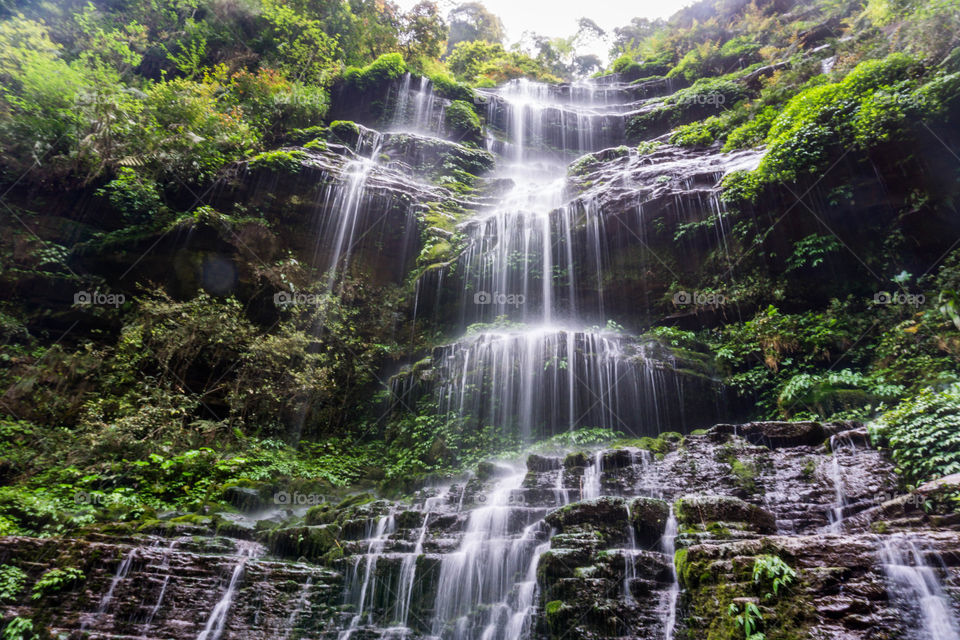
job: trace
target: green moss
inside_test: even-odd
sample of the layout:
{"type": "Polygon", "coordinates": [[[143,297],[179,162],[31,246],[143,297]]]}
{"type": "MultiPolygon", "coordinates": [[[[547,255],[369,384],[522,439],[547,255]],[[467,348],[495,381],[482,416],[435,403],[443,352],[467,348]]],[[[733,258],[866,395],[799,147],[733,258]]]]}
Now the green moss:
{"type": "Polygon", "coordinates": [[[359,127],[355,122],[338,120],[330,123],[329,128],[329,134],[332,139],[348,146],[355,146],[360,136],[360,131],[359,127]]]}
{"type": "Polygon", "coordinates": [[[406,65],[400,53],[388,53],[382,55],[364,68],[348,67],[343,74],[343,80],[349,86],[362,91],[368,91],[390,81],[400,78],[406,71],[406,65]]]}
{"type": "Polygon", "coordinates": [[[326,140],[319,139],[314,139],[304,144],[303,148],[312,150],[321,151],[326,151],[328,148],[326,140]]]}
{"type": "Polygon", "coordinates": [[[445,110],[445,124],[451,134],[461,141],[476,143],[482,141],[482,127],[480,119],[471,103],[461,100],[454,100],[445,110]]]}
{"type": "Polygon", "coordinates": [[[752,494],[756,492],[756,479],[759,471],[753,463],[745,463],[738,459],[734,459],[730,461],[731,472],[734,476],[738,485],[747,492],[752,494]]]}
{"type": "Polygon", "coordinates": [[[296,149],[291,150],[279,150],[262,153],[252,158],[248,161],[248,167],[252,170],[263,170],[278,173],[296,173],[300,171],[303,161],[307,159],[307,155],[303,151],[296,149]]]}
{"type": "Polygon", "coordinates": [[[470,86],[460,82],[445,74],[436,74],[429,76],[436,94],[444,98],[454,101],[464,101],[469,103],[473,103],[477,95],[470,86]]]}

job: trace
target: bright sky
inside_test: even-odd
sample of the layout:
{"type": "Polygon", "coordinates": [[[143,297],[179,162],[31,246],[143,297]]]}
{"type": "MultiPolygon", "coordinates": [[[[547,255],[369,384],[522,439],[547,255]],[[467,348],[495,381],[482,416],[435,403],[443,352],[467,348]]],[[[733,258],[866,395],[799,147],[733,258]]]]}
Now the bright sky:
{"type": "MultiPolygon", "coordinates": [[[[628,24],[633,17],[666,18],[695,0],[595,0],[591,2],[586,0],[482,0],[486,7],[501,18],[507,31],[507,45],[518,41],[526,30],[550,37],[565,37],[577,32],[577,18],[590,17],[602,28],[609,31],[616,27],[628,24]]],[[[442,0],[439,4],[444,15],[459,2],[452,0],[442,0]]],[[[419,0],[396,0],[403,9],[411,8],[419,0]]],[[[605,46],[595,53],[606,55],[605,46]]]]}

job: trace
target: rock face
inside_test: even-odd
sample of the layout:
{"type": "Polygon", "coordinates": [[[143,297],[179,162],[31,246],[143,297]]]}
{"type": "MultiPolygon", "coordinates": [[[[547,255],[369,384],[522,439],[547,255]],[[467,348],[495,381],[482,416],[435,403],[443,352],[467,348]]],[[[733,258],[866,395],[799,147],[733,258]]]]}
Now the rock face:
{"type": "MultiPolygon", "coordinates": [[[[0,540],[0,562],[26,571],[29,586],[54,567],[79,569],[84,576],[32,599],[28,587],[2,606],[5,618],[20,615],[66,637],[251,640],[255,638],[341,638],[344,633],[370,638],[443,636],[517,638],[603,637],[660,638],[672,627],[673,638],[726,638],[738,631],[728,606],[756,602],[768,637],[874,639],[878,628],[897,638],[930,624],[931,601],[950,626],[960,612],[953,603],[960,584],[960,523],[951,517],[925,513],[916,494],[897,495],[890,463],[874,450],[835,442],[832,450],[796,433],[835,433],[850,425],[798,425],[790,431],[783,423],[755,423],[731,428],[721,424],[704,435],[635,441],[637,445],[589,452],[533,454],[523,466],[485,462],[475,475],[447,485],[422,489],[407,501],[378,500],[368,493],[301,512],[237,515],[236,521],[198,517],[151,528],[165,535],[91,534],[84,539],[48,540],[9,537],[0,540]],[[774,597],[769,579],[755,568],[775,555],[796,574],[774,597]],[[210,526],[233,521],[231,530],[255,540],[217,536],[210,526]],[[257,524],[248,530],[241,525],[244,518],[257,524]],[[843,520],[832,522],[839,505],[843,520]]],[[[927,501],[956,486],[949,480],[921,489],[927,501]]],[[[242,508],[247,492],[236,492],[242,508]]]]}

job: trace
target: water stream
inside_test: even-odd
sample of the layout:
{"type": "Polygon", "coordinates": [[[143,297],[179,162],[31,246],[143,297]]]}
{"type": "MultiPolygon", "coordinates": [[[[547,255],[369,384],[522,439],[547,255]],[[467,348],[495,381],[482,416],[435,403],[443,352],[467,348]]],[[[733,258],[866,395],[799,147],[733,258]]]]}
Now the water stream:
{"type": "Polygon", "coordinates": [[[887,581],[890,597],[903,607],[903,615],[913,640],[960,640],[960,633],[956,616],[951,607],[950,601],[944,591],[936,570],[925,561],[923,552],[917,540],[908,535],[898,534],[887,536],[881,540],[879,554],[887,581]]]}

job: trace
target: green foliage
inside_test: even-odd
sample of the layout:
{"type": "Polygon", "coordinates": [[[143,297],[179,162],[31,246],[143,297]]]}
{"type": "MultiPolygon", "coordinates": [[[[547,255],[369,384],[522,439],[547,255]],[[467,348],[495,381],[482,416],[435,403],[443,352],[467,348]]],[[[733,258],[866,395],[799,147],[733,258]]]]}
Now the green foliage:
{"type": "Polygon", "coordinates": [[[799,409],[805,409],[818,416],[829,416],[858,407],[869,406],[873,403],[894,401],[902,397],[906,390],[902,385],[884,383],[865,374],[847,369],[820,374],[801,373],[790,378],[782,387],[777,400],[778,406],[783,415],[791,415],[799,409]]]}
{"type": "Polygon", "coordinates": [[[765,593],[764,598],[769,599],[778,596],[781,587],[788,588],[797,577],[796,572],[777,555],[760,555],[755,558],[752,571],[753,583],[765,590],[768,583],[771,591],[765,593]]]}
{"type": "Polygon", "coordinates": [[[748,202],[754,202],[758,197],[763,185],[762,179],[756,173],[742,170],[737,170],[726,175],[721,182],[721,200],[728,203],[748,202]]]}
{"type": "MultiPolygon", "coordinates": [[[[747,95],[743,86],[730,78],[701,78],[689,87],[679,90],[664,100],[661,106],[629,119],[627,123],[627,134],[634,138],[657,133],[661,129],[668,129],[721,112],[732,107],[747,95]]],[[[701,140],[710,135],[716,136],[722,128],[718,116],[714,116],[707,122],[683,129],[677,136],[678,140],[691,139],[690,144],[702,144],[701,140]]]]}
{"type": "Polygon", "coordinates": [[[439,96],[456,101],[463,101],[469,103],[473,103],[475,96],[474,91],[467,85],[452,78],[448,75],[444,74],[434,74],[429,77],[436,92],[439,96]]]}
{"type": "Polygon", "coordinates": [[[322,86],[328,82],[331,68],[338,53],[336,39],[325,33],[322,23],[296,11],[292,6],[273,0],[262,0],[262,17],[268,27],[259,33],[268,54],[268,58],[276,67],[289,75],[305,82],[322,86]]]}
{"type": "Polygon", "coordinates": [[[712,144],[719,134],[724,130],[720,118],[712,116],[704,120],[681,126],[674,130],[670,137],[670,143],[682,146],[704,146],[712,144]]]}
{"type": "Polygon", "coordinates": [[[728,606],[727,615],[733,618],[738,626],[742,631],[746,640],[765,640],[765,635],[757,631],[760,625],[763,621],[763,617],[759,609],[755,603],[751,602],[746,602],[741,612],[740,608],[736,603],[732,603],[728,606]]]}
{"type": "Polygon", "coordinates": [[[624,80],[629,81],[634,81],[639,79],[665,75],[670,70],[670,66],[661,61],[655,60],[640,62],[635,61],[630,55],[625,54],[613,60],[610,69],[613,73],[621,74],[624,80]]]}
{"type": "Polygon", "coordinates": [[[126,167],[121,167],[116,178],[97,191],[98,195],[107,197],[113,207],[122,214],[125,220],[130,224],[142,224],[151,222],[160,210],[162,203],[159,191],[155,183],[141,176],[133,169],[126,167]]]}
{"type": "Polygon", "coordinates": [[[461,100],[455,100],[447,106],[445,113],[445,123],[447,127],[457,140],[478,143],[482,138],[482,127],[480,119],[476,113],[472,104],[461,100]]]}
{"type": "Polygon", "coordinates": [[[34,629],[32,620],[17,616],[10,620],[3,629],[0,640],[37,640],[40,636],[33,633],[34,629]]]}
{"type": "Polygon", "coordinates": [[[295,173],[299,172],[307,158],[307,154],[300,150],[295,149],[293,150],[279,150],[262,153],[252,158],[248,161],[248,166],[250,170],[264,170],[279,173],[295,173]]]}
{"type": "Polygon", "coordinates": [[[385,83],[400,78],[406,71],[406,65],[400,53],[389,53],[382,55],[368,65],[362,68],[348,67],[343,73],[343,80],[350,86],[360,91],[368,91],[381,86],[385,83]]]}
{"type": "Polygon", "coordinates": [[[751,119],[729,132],[722,151],[729,151],[757,146],[763,143],[774,120],[778,114],[778,110],[772,106],[766,106],[751,119]]]}
{"type": "Polygon", "coordinates": [[[0,602],[12,602],[16,601],[25,584],[27,576],[23,570],[15,566],[4,564],[0,566],[0,602]]]}
{"type": "Polygon", "coordinates": [[[85,575],[80,569],[69,567],[64,569],[60,568],[51,569],[45,572],[37,581],[33,586],[31,599],[37,600],[46,596],[71,588],[86,579],[85,575]]]}
{"type": "Polygon", "coordinates": [[[869,148],[897,136],[905,125],[908,114],[920,115],[909,104],[909,88],[902,85],[917,69],[916,61],[898,52],[882,60],[869,60],[861,63],[840,82],[807,88],[791,99],[773,122],[767,136],[768,151],[758,170],[761,174],[783,180],[788,180],[800,175],[809,175],[825,169],[829,162],[843,150],[855,145],[862,148],[869,148]]]}
{"type": "Polygon", "coordinates": [[[871,427],[871,433],[874,439],[886,442],[899,472],[907,483],[917,484],[947,475],[960,472],[960,385],[953,385],[939,392],[929,389],[923,390],[916,396],[905,400],[882,416],[871,427]]]}
{"type": "Polygon", "coordinates": [[[542,62],[518,51],[506,51],[501,44],[477,40],[458,42],[447,59],[448,66],[456,79],[475,86],[495,86],[512,79],[525,77],[543,81],[559,81],[542,62]]]}
{"type": "Polygon", "coordinates": [[[820,235],[812,234],[794,243],[794,250],[787,260],[787,271],[808,268],[814,268],[821,265],[827,255],[840,251],[841,245],[834,235],[820,235]]]}

